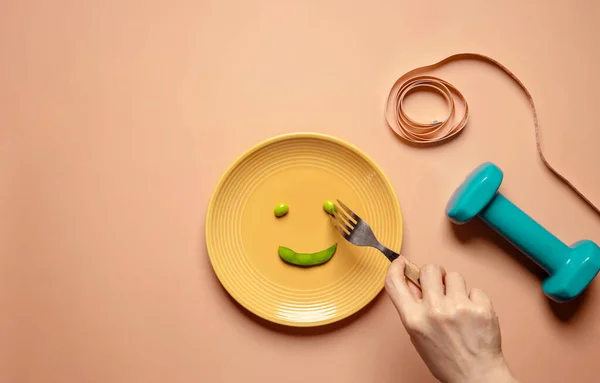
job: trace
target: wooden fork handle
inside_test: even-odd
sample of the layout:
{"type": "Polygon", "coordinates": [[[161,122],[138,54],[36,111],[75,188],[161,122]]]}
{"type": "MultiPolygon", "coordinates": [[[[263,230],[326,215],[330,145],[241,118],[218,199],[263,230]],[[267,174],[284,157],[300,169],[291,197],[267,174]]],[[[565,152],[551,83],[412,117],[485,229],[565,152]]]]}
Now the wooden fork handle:
{"type": "Polygon", "coordinates": [[[413,283],[418,287],[421,288],[420,279],[420,268],[414,263],[409,260],[405,257],[402,256],[405,262],[405,276],[413,283]]]}
{"type": "Polygon", "coordinates": [[[384,246],[380,245],[377,248],[387,257],[390,262],[393,262],[396,258],[402,257],[405,262],[405,276],[413,283],[418,287],[421,288],[420,279],[420,267],[419,267],[405,257],[384,246]]]}

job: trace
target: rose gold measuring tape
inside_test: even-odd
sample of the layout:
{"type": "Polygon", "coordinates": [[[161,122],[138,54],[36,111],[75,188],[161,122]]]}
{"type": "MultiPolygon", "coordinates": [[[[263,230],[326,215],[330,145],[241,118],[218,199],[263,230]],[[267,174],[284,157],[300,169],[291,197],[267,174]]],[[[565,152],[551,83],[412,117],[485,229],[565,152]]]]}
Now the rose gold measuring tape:
{"type": "Polygon", "coordinates": [[[452,61],[467,59],[474,59],[490,63],[502,70],[512,78],[521,88],[525,92],[532,110],[537,150],[544,165],[581,197],[596,213],[600,214],[600,209],[565,177],[552,167],[545,157],[541,146],[538,117],[534,102],[530,93],[523,83],[506,67],[494,59],[484,55],[473,53],[460,53],[448,57],[436,63],[414,69],[406,73],[395,82],[388,97],[385,113],[387,124],[398,136],[410,143],[417,145],[429,145],[442,142],[455,136],[465,127],[468,119],[469,109],[466,100],[457,88],[445,80],[432,76],[422,74],[440,67],[452,61]],[[440,121],[424,123],[411,119],[404,110],[404,100],[408,94],[418,90],[428,90],[438,93],[445,99],[449,109],[448,115],[440,121]],[[464,111],[461,116],[456,116],[456,100],[464,105],[464,111]]]}

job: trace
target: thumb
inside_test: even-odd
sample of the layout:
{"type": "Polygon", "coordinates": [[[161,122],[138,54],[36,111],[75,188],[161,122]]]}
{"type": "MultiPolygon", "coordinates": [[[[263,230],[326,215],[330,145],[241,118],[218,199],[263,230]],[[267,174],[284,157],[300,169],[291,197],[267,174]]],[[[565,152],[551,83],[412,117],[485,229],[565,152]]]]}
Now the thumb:
{"type": "Polygon", "coordinates": [[[416,308],[417,302],[409,287],[404,273],[406,265],[402,257],[399,257],[390,264],[387,272],[385,285],[386,291],[403,320],[410,312],[416,308]]]}

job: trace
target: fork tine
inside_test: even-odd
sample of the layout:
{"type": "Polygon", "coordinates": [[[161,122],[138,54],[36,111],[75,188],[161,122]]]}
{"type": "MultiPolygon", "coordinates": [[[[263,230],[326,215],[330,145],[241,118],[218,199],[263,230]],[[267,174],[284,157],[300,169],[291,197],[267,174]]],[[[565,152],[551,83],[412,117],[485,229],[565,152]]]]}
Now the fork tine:
{"type": "Polygon", "coordinates": [[[343,217],[338,213],[334,211],[333,215],[339,226],[346,230],[350,235],[354,229],[354,225],[345,221],[343,217]]]}
{"type": "Polygon", "coordinates": [[[335,201],[337,201],[339,205],[343,209],[338,209],[340,210],[347,216],[348,220],[353,220],[355,225],[356,224],[357,224],[359,219],[360,219],[355,213],[342,202],[339,199],[335,201]]]}
{"type": "Polygon", "coordinates": [[[350,236],[351,232],[348,232],[338,224],[338,221],[333,217],[335,216],[330,215],[330,218],[332,223],[338,232],[346,239],[350,236]]]}
{"type": "Polygon", "coordinates": [[[345,223],[352,227],[356,225],[358,223],[357,221],[352,219],[349,214],[348,214],[342,209],[338,209],[337,214],[336,214],[339,218],[339,220],[341,220],[345,223]]]}

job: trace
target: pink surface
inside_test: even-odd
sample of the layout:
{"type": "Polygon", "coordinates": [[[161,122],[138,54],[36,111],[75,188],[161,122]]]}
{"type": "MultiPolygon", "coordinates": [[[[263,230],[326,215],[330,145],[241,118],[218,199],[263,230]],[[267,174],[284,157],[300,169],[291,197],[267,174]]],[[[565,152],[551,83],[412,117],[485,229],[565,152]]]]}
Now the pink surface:
{"type": "MultiPolygon", "coordinates": [[[[223,170],[242,150],[272,135],[299,130],[332,134],[358,145],[380,164],[394,183],[404,212],[404,253],[418,264],[434,262],[464,273],[470,285],[483,288],[492,298],[499,313],[507,357],[514,372],[525,382],[594,381],[600,340],[600,283],[595,281],[582,300],[563,306],[550,305],[541,292],[540,277],[512,248],[481,225],[457,231],[444,216],[445,202],[464,175],[483,160],[496,161],[505,171],[504,193],[567,243],[584,238],[600,241],[600,219],[545,169],[536,155],[531,117],[525,98],[512,81],[494,68],[477,62],[454,63],[437,73],[459,87],[471,105],[471,121],[458,139],[438,148],[422,149],[405,146],[384,126],[383,109],[389,87],[403,72],[460,51],[486,53],[505,64],[527,84],[539,107],[543,141],[550,161],[595,201],[600,201],[597,113],[600,58],[599,2],[369,1],[264,1],[7,1],[0,2],[0,369],[0,382],[379,382],[433,382],[411,345],[388,298],[382,295],[356,318],[324,331],[284,331],[247,316],[221,289],[209,265],[204,244],[204,214],[211,191],[223,170]]],[[[417,94],[410,104],[415,114],[430,115],[441,112],[439,100],[417,94]]]]}

